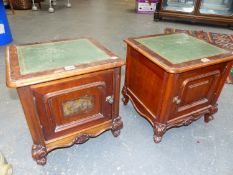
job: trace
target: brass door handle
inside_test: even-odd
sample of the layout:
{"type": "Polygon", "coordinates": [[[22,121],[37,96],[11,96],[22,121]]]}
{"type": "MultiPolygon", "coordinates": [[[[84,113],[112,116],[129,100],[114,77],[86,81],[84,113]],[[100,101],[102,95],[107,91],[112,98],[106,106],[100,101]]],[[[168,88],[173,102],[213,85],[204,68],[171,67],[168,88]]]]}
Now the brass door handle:
{"type": "Polygon", "coordinates": [[[178,105],[179,104],[181,103],[181,98],[180,100],[178,96],[177,96],[173,98],[173,102],[178,105]]]}
{"type": "Polygon", "coordinates": [[[113,101],[113,96],[107,96],[106,98],[106,102],[110,103],[108,104],[113,104],[114,100],[113,101]]]}

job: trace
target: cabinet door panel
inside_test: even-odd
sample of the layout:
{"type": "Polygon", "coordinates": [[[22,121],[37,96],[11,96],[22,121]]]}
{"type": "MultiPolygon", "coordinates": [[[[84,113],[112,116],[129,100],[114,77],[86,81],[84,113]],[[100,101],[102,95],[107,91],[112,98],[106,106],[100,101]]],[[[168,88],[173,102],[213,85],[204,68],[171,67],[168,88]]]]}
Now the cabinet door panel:
{"type": "Polygon", "coordinates": [[[215,85],[220,75],[220,71],[214,71],[206,74],[203,74],[199,75],[186,79],[183,83],[181,87],[181,90],[179,95],[180,99],[180,104],[178,105],[177,112],[181,112],[197,106],[199,105],[210,104],[213,93],[214,95],[215,85]]]}
{"type": "Polygon", "coordinates": [[[111,120],[112,108],[111,104],[105,101],[107,96],[112,96],[113,82],[113,71],[108,71],[105,73],[95,73],[95,74],[78,77],[70,78],[67,80],[62,80],[44,84],[37,86],[38,85],[32,86],[34,92],[35,100],[37,104],[37,108],[43,128],[44,133],[47,139],[51,139],[55,137],[76,131],[102,122],[107,120],[111,120]]]}
{"type": "Polygon", "coordinates": [[[177,88],[175,92],[174,96],[172,100],[173,101],[173,105],[169,120],[186,115],[200,109],[207,107],[212,104],[212,102],[216,95],[218,87],[219,81],[221,81],[221,78],[224,73],[225,68],[225,64],[223,62],[223,64],[206,67],[205,69],[198,69],[194,71],[187,72],[180,75],[179,76],[179,80],[177,83],[177,88]]]}

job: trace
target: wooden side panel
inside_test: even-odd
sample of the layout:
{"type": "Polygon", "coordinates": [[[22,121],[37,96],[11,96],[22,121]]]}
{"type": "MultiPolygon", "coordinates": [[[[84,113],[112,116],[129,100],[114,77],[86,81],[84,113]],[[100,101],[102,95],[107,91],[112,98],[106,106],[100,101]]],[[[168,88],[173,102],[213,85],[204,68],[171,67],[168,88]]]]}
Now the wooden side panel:
{"type": "Polygon", "coordinates": [[[162,90],[163,80],[164,73],[162,69],[146,58],[141,54],[133,49],[129,47],[128,49],[127,62],[127,78],[126,80],[127,88],[137,101],[139,103],[143,105],[146,111],[156,116],[158,113],[159,109],[158,109],[160,101],[161,101],[162,90]]]}
{"type": "Polygon", "coordinates": [[[112,105],[106,101],[106,98],[113,95],[113,78],[114,74],[113,70],[103,72],[95,73],[81,76],[69,78],[31,86],[34,93],[38,114],[43,127],[43,130],[46,140],[48,140],[84,129],[95,125],[105,121],[112,120],[112,105]]]}
{"type": "Polygon", "coordinates": [[[30,87],[26,86],[26,87],[17,88],[18,96],[19,94],[20,99],[24,112],[31,135],[33,140],[33,144],[45,146],[44,137],[41,128],[41,124],[39,120],[39,116],[38,116],[33,98],[33,95],[31,91],[30,87]]]}

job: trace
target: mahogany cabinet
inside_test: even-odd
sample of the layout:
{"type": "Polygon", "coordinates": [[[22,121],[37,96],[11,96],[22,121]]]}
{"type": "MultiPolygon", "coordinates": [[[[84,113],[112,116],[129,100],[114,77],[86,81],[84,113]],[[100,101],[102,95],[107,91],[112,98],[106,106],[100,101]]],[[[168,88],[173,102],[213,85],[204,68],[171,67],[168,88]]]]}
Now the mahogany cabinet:
{"type": "Polygon", "coordinates": [[[6,51],[6,72],[7,86],[16,88],[20,99],[31,134],[33,141],[32,152],[32,156],[38,164],[44,165],[46,162],[46,157],[49,152],[57,148],[67,147],[76,144],[83,143],[89,139],[98,135],[107,130],[111,130],[114,136],[118,136],[123,125],[119,112],[119,99],[121,67],[125,62],[116,56],[93,39],[87,38],[80,39],[68,40],[22,45],[17,46],[13,45],[8,47],[6,51]]]}
{"type": "Polygon", "coordinates": [[[220,94],[227,76],[233,63],[233,55],[232,51],[224,50],[208,43],[186,34],[164,34],[162,35],[156,35],[126,39],[127,47],[125,82],[124,86],[122,90],[124,104],[126,105],[130,99],[133,105],[138,112],[152,124],[154,131],[154,139],[155,143],[160,142],[164,133],[170,128],[184,125],[188,125],[199,118],[204,115],[205,122],[207,122],[213,119],[213,115],[217,110],[217,100],[220,94]]]}
{"type": "Polygon", "coordinates": [[[227,26],[233,27],[233,0],[160,0],[157,4],[156,10],[154,14],[154,17],[155,21],[161,20],[163,17],[168,18],[175,18],[184,20],[188,21],[206,23],[211,23],[229,25],[227,26]]]}

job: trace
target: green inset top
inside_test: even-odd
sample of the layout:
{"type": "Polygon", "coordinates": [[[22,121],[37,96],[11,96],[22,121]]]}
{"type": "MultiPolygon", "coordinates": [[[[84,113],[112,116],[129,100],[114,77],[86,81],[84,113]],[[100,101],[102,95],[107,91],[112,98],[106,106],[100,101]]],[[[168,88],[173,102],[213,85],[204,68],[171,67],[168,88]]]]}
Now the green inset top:
{"type": "Polygon", "coordinates": [[[198,39],[187,34],[182,33],[180,34],[175,34],[158,36],[145,38],[136,39],[136,41],[140,43],[169,61],[174,64],[176,64],[193,60],[195,60],[212,56],[226,53],[230,52],[220,48],[219,48],[204,41],[198,39]]]}
{"type": "Polygon", "coordinates": [[[110,56],[103,51],[92,43],[92,42],[87,39],[78,39],[74,40],[65,41],[50,43],[39,44],[23,46],[19,46],[17,47],[20,70],[21,74],[25,74],[44,71],[51,69],[62,67],[88,63],[96,61],[107,60],[110,56]]]}

